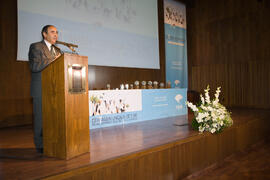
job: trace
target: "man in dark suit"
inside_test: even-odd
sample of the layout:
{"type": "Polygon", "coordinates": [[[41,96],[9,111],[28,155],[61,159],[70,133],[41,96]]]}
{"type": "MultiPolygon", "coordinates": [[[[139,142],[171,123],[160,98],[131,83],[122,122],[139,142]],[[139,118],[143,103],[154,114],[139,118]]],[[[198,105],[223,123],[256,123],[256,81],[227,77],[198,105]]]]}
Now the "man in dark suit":
{"type": "Polygon", "coordinates": [[[42,41],[34,43],[30,45],[29,54],[29,63],[32,74],[31,85],[31,95],[33,98],[33,104],[34,126],[34,141],[36,148],[39,153],[43,153],[43,148],[42,125],[42,90],[41,75],[41,71],[45,68],[52,62],[61,55],[60,49],[54,46],[58,38],[58,32],[55,26],[51,25],[47,25],[43,27],[41,32],[43,39],[42,41]]]}

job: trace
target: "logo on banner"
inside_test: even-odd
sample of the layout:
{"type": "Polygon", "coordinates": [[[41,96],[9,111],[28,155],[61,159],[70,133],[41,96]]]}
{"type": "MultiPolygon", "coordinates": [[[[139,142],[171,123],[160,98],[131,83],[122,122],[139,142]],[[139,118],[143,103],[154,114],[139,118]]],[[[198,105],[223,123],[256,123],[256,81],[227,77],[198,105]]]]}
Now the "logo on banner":
{"type": "Polygon", "coordinates": [[[176,109],[179,110],[181,110],[183,107],[184,106],[180,104],[180,103],[183,98],[184,97],[180,94],[177,94],[175,97],[175,99],[178,104],[176,105],[176,109]]]}

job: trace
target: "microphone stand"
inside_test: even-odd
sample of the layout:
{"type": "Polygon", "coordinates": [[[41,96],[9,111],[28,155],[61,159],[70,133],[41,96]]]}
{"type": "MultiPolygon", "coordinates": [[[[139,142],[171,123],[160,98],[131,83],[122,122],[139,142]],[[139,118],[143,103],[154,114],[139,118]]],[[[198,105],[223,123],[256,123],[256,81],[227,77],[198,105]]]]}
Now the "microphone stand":
{"type": "Polygon", "coordinates": [[[73,53],[77,54],[77,52],[75,50],[72,46],[67,46],[72,52],[73,53]]]}

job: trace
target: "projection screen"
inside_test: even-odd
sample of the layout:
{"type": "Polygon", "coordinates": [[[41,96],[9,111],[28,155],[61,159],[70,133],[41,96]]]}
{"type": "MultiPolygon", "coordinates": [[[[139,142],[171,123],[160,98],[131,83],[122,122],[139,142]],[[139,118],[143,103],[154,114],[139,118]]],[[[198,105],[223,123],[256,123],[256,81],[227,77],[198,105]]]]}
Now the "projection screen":
{"type": "MultiPolygon", "coordinates": [[[[18,0],[18,48],[17,59],[27,61],[30,43],[41,41],[42,39],[40,31],[44,25],[51,24],[57,27],[59,34],[58,40],[79,45],[76,52],[80,55],[88,56],[88,64],[91,65],[141,68],[159,69],[158,25],[158,19],[157,0],[66,0],[18,0]]],[[[61,45],[58,46],[65,52],[71,52],[69,49],[61,45]]]]}

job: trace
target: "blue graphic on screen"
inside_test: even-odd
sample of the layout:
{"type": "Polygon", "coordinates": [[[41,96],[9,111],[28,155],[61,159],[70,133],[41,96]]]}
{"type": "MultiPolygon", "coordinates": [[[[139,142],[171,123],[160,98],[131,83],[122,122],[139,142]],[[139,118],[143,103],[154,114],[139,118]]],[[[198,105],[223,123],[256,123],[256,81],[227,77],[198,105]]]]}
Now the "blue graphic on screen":
{"type": "MultiPolygon", "coordinates": [[[[41,36],[40,32],[42,27],[47,24],[52,24],[56,26],[59,31],[59,40],[79,45],[77,52],[81,55],[88,56],[88,64],[92,65],[109,66],[125,67],[146,68],[159,69],[158,27],[157,6],[157,0],[151,0],[146,1],[142,0],[61,0],[55,1],[49,0],[45,1],[39,0],[20,0],[18,3],[18,49],[17,60],[28,60],[27,54],[30,44],[41,40],[41,36]]],[[[63,50],[67,52],[71,50],[63,46],[58,46],[63,50]]]]}

